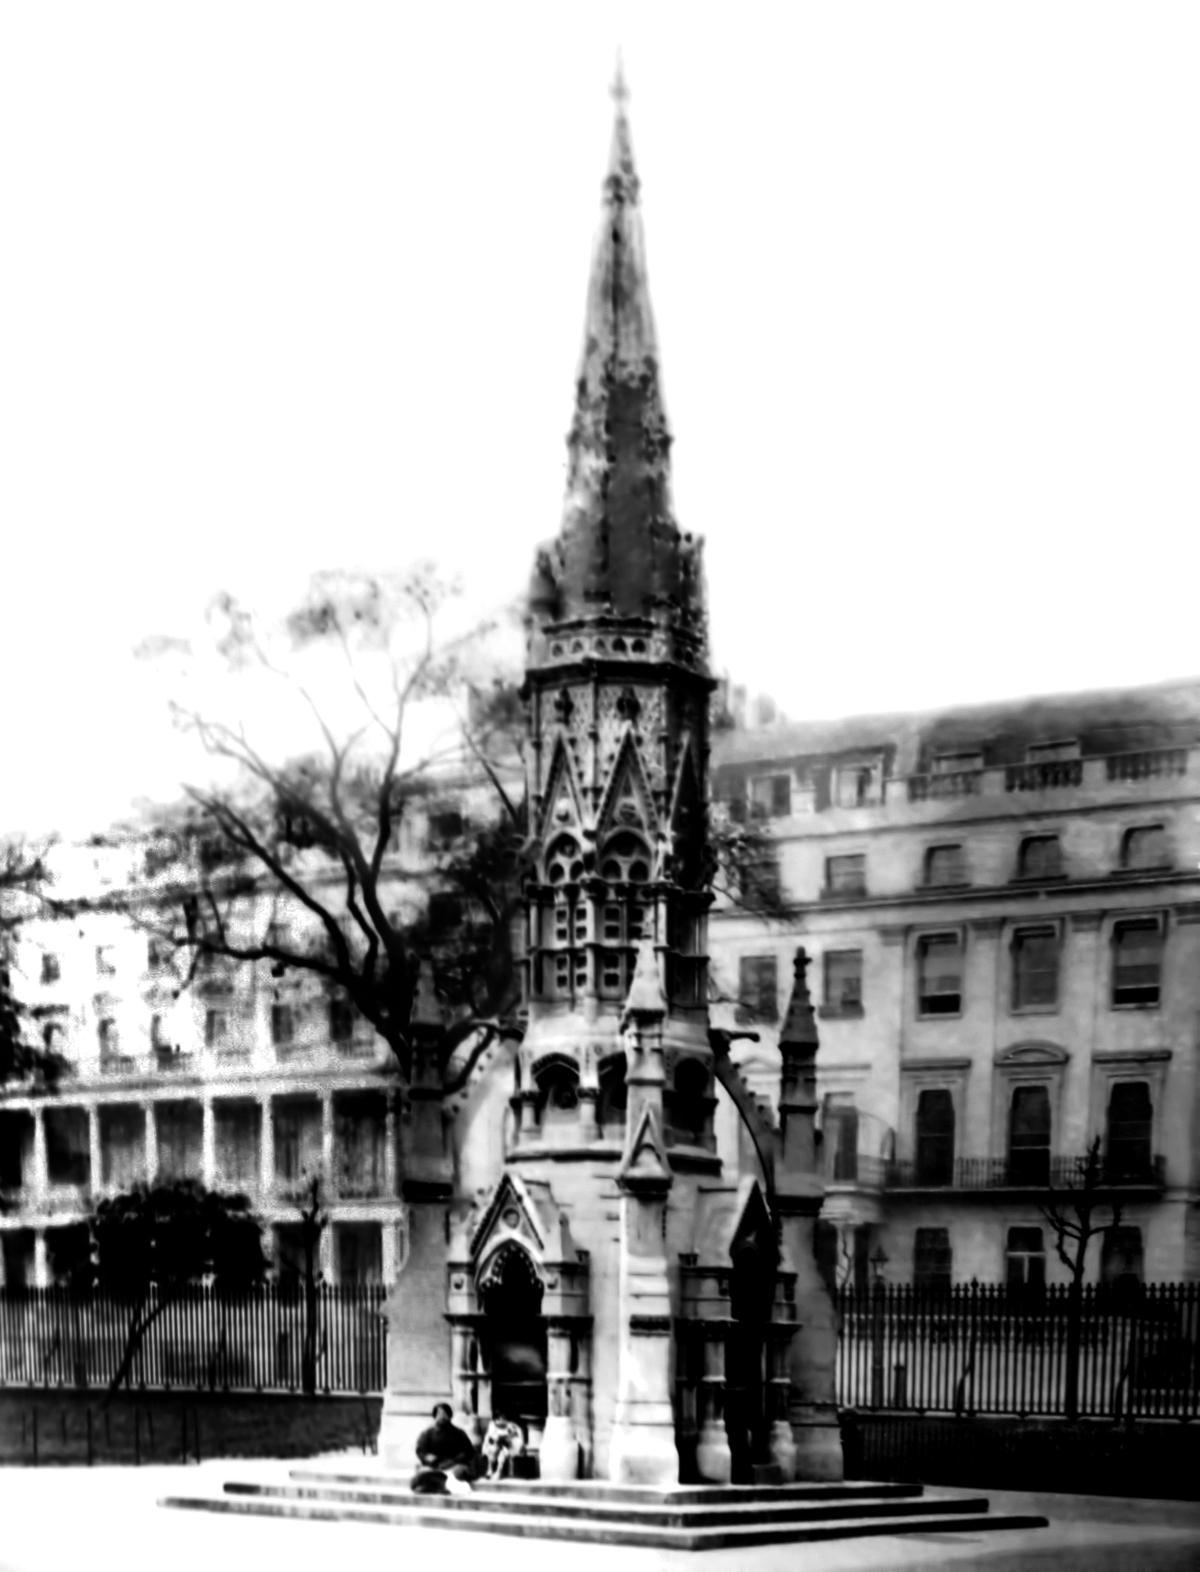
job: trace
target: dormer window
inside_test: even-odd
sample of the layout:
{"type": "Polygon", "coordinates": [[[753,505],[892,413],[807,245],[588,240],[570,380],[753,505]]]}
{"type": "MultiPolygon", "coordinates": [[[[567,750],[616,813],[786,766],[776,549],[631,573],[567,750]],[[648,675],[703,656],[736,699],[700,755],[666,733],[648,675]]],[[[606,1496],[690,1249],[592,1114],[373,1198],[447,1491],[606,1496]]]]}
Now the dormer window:
{"type": "Polygon", "coordinates": [[[1080,745],[1077,739],[1056,739],[1056,740],[1030,744],[1026,747],[1026,762],[1035,764],[1077,760],[1080,756],[1080,745]]]}
{"type": "Polygon", "coordinates": [[[977,771],[984,768],[983,754],[981,750],[963,750],[933,755],[930,765],[930,773],[937,775],[957,774],[977,771]]]}

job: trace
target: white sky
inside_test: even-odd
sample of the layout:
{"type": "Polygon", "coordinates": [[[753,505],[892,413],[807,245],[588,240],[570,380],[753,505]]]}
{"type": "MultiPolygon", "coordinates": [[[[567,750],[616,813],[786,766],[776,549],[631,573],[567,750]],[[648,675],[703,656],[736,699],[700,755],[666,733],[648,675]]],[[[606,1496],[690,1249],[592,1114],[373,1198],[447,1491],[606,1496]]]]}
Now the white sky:
{"type": "Polygon", "coordinates": [[[314,567],[389,567],[429,554],[459,573],[481,609],[520,592],[535,544],[557,530],[587,271],[608,144],[612,58],[624,46],[674,456],[677,519],[707,539],[714,663],[800,718],[1194,673],[1200,382],[1200,5],[1188,3],[946,3],[494,5],[65,1],[0,6],[0,503],[7,573],[1,633],[9,759],[0,782],[0,826],[101,825],[132,794],[169,792],[176,768],[159,705],[128,653],[143,635],[185,628],[217,587],[280,599],[314,567]]]}

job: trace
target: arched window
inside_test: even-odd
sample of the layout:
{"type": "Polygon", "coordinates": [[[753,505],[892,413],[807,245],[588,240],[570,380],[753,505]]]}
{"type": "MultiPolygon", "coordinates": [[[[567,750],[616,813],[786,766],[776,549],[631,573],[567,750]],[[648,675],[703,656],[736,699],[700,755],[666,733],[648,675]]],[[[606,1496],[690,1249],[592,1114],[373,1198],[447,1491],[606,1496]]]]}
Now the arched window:
{"type": "Polygon", "coordinates": [[[625,1125],[628,1095],[626,1081],[626,1056],[622,1053],[613,1056],[603,1062],[599,1070],[599,1093],[597,1101],[597,1122],[603,1135],[619,1135],[625,1125]]]}
{"type": "Polygon", "coordinates": [[[678,1137],[690,1144],[699,1145],[703,1143],[707,1128],[709,1075],[706,1065],[697,1059],[687,1058],[678,1063],[671,1093],[671,1123],[678,1137]]]}
{"type": "Polygon", "coordinates": [[[577,882],[582,876],[583,866],[578,842],[571,835],[561,835],[549,844],[545,856],[545,880],[552,885],[568,882],[577,882]]]}
{"type": "Polygon", "coordinates": [[[951,1092],[944,1088],[931,1088],[920,1092],[917,1103],[915,1136],[916,1180],[918,1184],[935,1185],[951,1185],[953,1176],[955,1130],[955,1114],[951,1092]]]}
{"type": "Polygon", "coordinates": [[[605,843],[601,860],[600,871],[603,878],[611,883],[646,883],[650,877],[650,855],[648,847],[641,837],[630,831],[619,831],[605,843]]]}
{"type": "Polygon", "coordinates": [[[547,1061],[535,1070],[535,1084],[538,1092],[537,1115],[539,1125],[543,1132],[567,1126],[574,1127],[577,1122],[579,1072],[575,1065],[563,1059],[554,1058],[547,1061]]]}

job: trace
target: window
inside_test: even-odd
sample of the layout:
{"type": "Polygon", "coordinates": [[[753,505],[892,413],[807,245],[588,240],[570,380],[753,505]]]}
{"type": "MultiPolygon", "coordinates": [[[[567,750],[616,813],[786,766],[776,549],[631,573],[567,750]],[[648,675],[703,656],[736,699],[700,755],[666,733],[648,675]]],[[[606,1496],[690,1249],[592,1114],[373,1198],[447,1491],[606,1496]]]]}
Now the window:
{"type": "Polygon", "coordinates": [[[757,819],[791,816],[791,775],[779,773],[770,775],[752,777],[749,783],[750,791],[749,796],[751,817],[757,819]]]}
{"type": "Polygon", "coordinates": [[[164,1017],[160,1014],[155,1014],[151,1016],[150,1029],[150,1039],[152,1048],[157,1052],[169,1050],[171,1046],[165,1025],[164,1017]]]}
{"type": "Polygon", "coordinates": [[[229,1012],[223,1009],[207,1008],[205,1014],[205,1046],[210,1049],[219,1049],[227,1046],[229,1039],[229,1012]]]}
{"type": "Polygon", "coordinates": [[[1006,1254],[1006,1281],[1009,1289],[1040,1288],[1045,1284],[1045,1254],[1042,1228],[1035,1227],[1015,1227],[1008,1230],[1006,1254]]]}
{"type": "Polygon", "coordinates": [[[1052,927],[1018,930],[1013,940],[1012,1005],[1014,1010],[1056,1008],[1058,999],[1059,939],[1057,930],[1052,927]]]}
{"type": "Polygon", "coordinates": [[[962,844],[945,844],[930,847],[925,854],[924,883],[930,887],[945,887],[962,885],[968,882],[963,848],[962,844]]]}
{"type": "Polygon", "coordinates": [[[340,995],[336,995],[329,1000],[329,1032],[331,1041],[336,1044],[347,1044],[353,1039],[356,1011],[350,1000],[340,995]]]}
{"type": "Polygon", "coordinates": [[[859,1121],[858,1111],[852,1103],[835,1103],[827,1110],[825,1139],[829,1144],[831,1155],[831,1178],[836,1182],[855,1182],[858,1177],[858,1143],[859,1121]]]}
{"type": "Polygon", "coordinates": [[[41,983],[46,984],[51,984],[59,981],[61,976],[61,969],[58,955],[50,952],[44,952],[41,958],[41,983]]]}
{"type": "Polygon", "coordinates": [[[865,893],[865,854],[844,854],[826,858],[826,888],[829,893],[853,895],[865,893]]]}
{"type": "Polygon", "coordinates": [[[1163,948],[1162,924],[1155,917],[1117,922],[1114,927],[1113,949],[1112,1003],[1114,1007],[1127,1006],[1151,1007],[1159,1005],[1163,948]]]}
{"type": "Polygon", "coordinates": [[[1121,846],[1121,869],[1132,871],[1157,869],[1168,867],[1171,861],[1165,827],[1160,824],[1131,827],[1123,836],[1121,846]]]}
{"type": "Polygon", "coordinates": [[[166,940],[156,937],[150,937],[147,941],[147,969],[152,972],[160,970],[167,965],[170,959],[171,947],[166,940]]]}
{"type": "Polygon", "coordinates": [[[119,1053],[119,1038],[116,1023],[112,1018],[107,1017],[100,1020],[98,1024],[98,1039],[101,1058],[109,1058],[115,1056],[119,1053]]]}
{"type": "Polygon", "coordinates": [[[824,999],[826,1013],[840,1015],[862,1015],[862,952],[858,950],[828,951],[824,958],[824,999]]]}
{"type": "Polygon", "coordinates": [[[1021,843],[1018,862],[1018,877],[1031,880],[1057,878],[1062,877],[1063,869],[1060,840],[1057,835],[1027,836],[1021,843]]]}
{"type": "Polygon", "coordinates": [[[1123,1288],[1141,1284],[1144,1272],[1144,1254],[1141,1229],[1135,1226],[1120,1226],[1105,1230],[1102,1243],[1100,1281],[1104,1284],[1123,1288]]]}
{"type": "Polygon", "coordinates": [[[778,985],[776,956],[744,956],[739,959],[738,1005],[737,1018],[744,1022],[772,1022],[778,1018],[778,985]]]}
{"type": "Polygon", "coordinates": [[[46,1052],[52,1054],[61,1054],[65,1043],[65,1034],[62,1025],[57,1022],[51,1021],[44,1024],[42,1030],[42,1036],[43,1046],[46,1052]]]}
{"type": "Polygon", "coordinates": [[[110,976],[115,975],[116,969],[114,957],[114,947],[110,944],[96,945],[95,958],[97,975],[110,976]]]}
{"type": "Polygon", "coordinates": [[[921,1090],[917,1102],[915,1128],[915,1179],[919,1185],[950,1186],[954,1180],[955,1111],[951,1092],[946,1087],[921,1090]]]}
{"type": "Polygon", "coordinates": [[[919,939],[917,951],[918,971],[918,1013],[923,1016],[960,1014],[962,1003],[961,981],[962,971],[962,945],[958,935],[932,935],[919,939]]]}
{"type": "Polygon", "coordinates": [[[952,1254],[948,1229],[944,1227],[920,1227],[915,1230],[913,1264],[913,1287],[928,1292],[947,1292],[952,1282],[952,1254]]]}
{"type": "Polygon", "coordinates": [[[1153,1112],[1149,1082],[1139,1081],[1115,1081],[1111,1087],[1107,1115],[1104,1175],[1107,1180],[1135,1180],[1149,1177],[1152,1166],[1152,1140],[1153,1112]]]}
{"type": "Polygon", "coordinates": [[[876,803],[879,799],[875,770],[871,765],[855,764],[840,766],[836,772],[835,799],[838,807],[858,807],[876,803]]]}
{"type": "Polygon", "coordinates": [[[291,1005],[284,1003],[273,1003],[271,1009],[271,1035],[273,1045],[281,1047],[290,1046],[294,1040],[294,1015],[291,1005]]]}
{"type": "Polygon", "coordinates": [[[1016,1185],[1045,1185],[1049,1182],[1051,1134],[1051,1113],[1048,1087],[1044,1085],[1026,1086],[1014,1088],[1009,1112],[1008,1183],[1016,1185]]]}
{"type": "Polygon", "coordinates": [[[578,1103],[579,1079],[578,1069],[574,1064],[560,1059],[551,1059],[535,1072],[535,1083],[538,1094],[537,1114],[539,1126],[544,1129],[560,1125],[569,1125],[574,1128],[578,1103]]]}
{"type": "Polygon", "coordinates": [[[646,883],[650,877],[650,853],[643,839],[631,831],[620,831],[607,841],[603,849],[600,870],[602,878],[611,883],[646,883]]]}

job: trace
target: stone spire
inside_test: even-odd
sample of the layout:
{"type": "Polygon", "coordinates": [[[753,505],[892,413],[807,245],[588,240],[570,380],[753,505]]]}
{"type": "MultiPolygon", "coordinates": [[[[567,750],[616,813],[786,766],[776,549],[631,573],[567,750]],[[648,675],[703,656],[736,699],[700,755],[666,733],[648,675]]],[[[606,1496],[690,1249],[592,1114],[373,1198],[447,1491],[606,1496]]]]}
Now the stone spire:
{"type": "Polygon", "coordinates": [[[702,575],[698,544],[680,534],[673,520],[669,484],[669,436],[660,387],[657,343],[649,295],[637,174],[626,107],[628,95],[619,65],[613,92],[615,111],[609,165],[603,188],[603,209],[591,265],[583,346],[576,386],[575,414],[568,440],[569,462],[562,531],[554,546],[539,559],[531,592],[532,605],[558,622],[603,613],[621,618],[649,618],[666,607],[682,632],[702,633],[702,575]]]}

